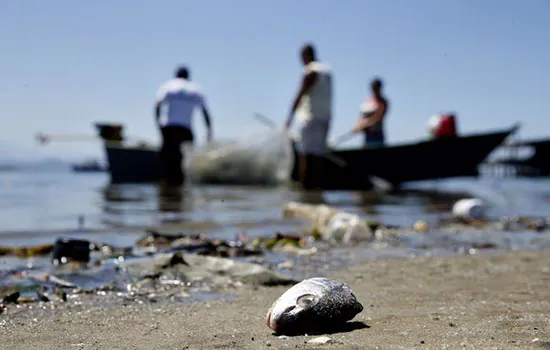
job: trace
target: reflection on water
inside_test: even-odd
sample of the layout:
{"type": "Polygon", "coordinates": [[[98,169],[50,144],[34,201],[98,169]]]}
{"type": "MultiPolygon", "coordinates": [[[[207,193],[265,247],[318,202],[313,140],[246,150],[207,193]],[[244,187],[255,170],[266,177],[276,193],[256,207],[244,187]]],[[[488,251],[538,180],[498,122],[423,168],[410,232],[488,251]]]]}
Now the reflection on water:
{"type": "Polygon", "coordinates": [[[157,193],[158,191],[157,206],[159,213],[166,213],[162,215],[160,221],[161,224],[181,224],[186,221],[183,214],[185,210],[185,201],[192,202],[192,198],[186,198],[192,196],[192,193],[181,187],[163,186],[158,186],[157,193]]]}
{"type": "Polygon", "coordinates": [[[183,206],[184,193],[184,189],[181,187],[159,186],[158,191],[158,210],[161,212],[179,212],[183,211],[184,205],[183,206]]]}
{"type": "MultiPolygon", "coordinates": [[[[134,245],[147,228],[155,228],[162,232],[203,233],[209,237],[230,240],[244,233],[251,237],[272,237],[277,231],[286,233],[299,231],[304,223],[297,219],[283,218],[281,214],[282,205],[290,201],[328,205],[344,211],[356,213],[366,220],[374,220],[386,225],[411,227],[417,220],[424,220],[429,225],[438,222],[442,214],[448,214],[456,200],[466,197],[479,197],[490,203],[489,215],[493,217],[519,215],[548,217],[548,202],[550,190],[550,181],[462,179],[415,184],[390,191],[349,192],[337,191],[308,193],[283,187],[278,188],[210,186],[165,187],[148,184],[109,185],[106,174],[92,174],[82,177],[69,173],[44,174],[12,172],[8,174],[0,172],[0,180],[11,185],[0,189],[0,246],[27,246],[52,243],[59,237],[82,239],[124,247],[134,245]],[[79,229],[79,217],[84,217],[84,226],[79,229]]],[[[289,258],[299,266],[299,259],[310,262],[303,267],[306,274],[319,274],[326,264],[340,265],[354,259],[390,256],[394,257],[433,254],[474,254],[489,247],[497,249],[537,249],[550,247],[550,232],[475,230],[429,230],[425,233],[417,233],[407,230],[386,240],[350,247],[339,247],[311,256],[289,258]]],[[[3,280],[2,269],[47,269],[51,264],[48,257],[37,257],[26,260],[8,256],[0,259],[0,287],[3,280]]],[[[90,281],[100,283],[113,278],[112,274],[90,269],[92,275],[90,281]]],[[[268,252],[265,260],[274,266],[289,259],[275,252],[268,252]]]]}
{"type": "Polygon", "coordinates": [[[0,240],[8,236],[15,237],[14,231],[28,231],[25,240],[33,233],[43,241],[49,231],[55,237],[61,232],[77,232],[80,216],[85,218],[85,228],[88,232],[101,231],[121,235],[131,232],[142,232],[146,227],[165,226],[174,231],[203,232],[213,237],[230,238],[245,231],[250,235],[270,236],[276,231],[295,231],[301,222],[281,218],[281,206],[288,201],[296,201],[314,204],[325,204],[347,211],[357,213],[369,220],[375,220],[391,225],[411,226],[418,220],[430,221],[450,211],[454,202],[463,197],[477,196],[489,202],[491,215],[495,217],[515,215],[547,216],[550,181],[534,180],[457,179],[415,184],[391,191],[348,192],[338,191],[308,193],[284,187],[272,188],[233,186],[190,186],[183,188],[162,187],[150,184],[135,184],[109,185],[107,174],[89,174],[83,177],[68,173],[48,173],[0,172],[0,181],[11,185],[0,189],[0,240]]]}
{"type": "Polygon", "coordinates": [[[294,199],[293,200],[298,202],[310,204],[315,205],[320,205],[324,204],[324,205],[328,204],[325,198],[324,193],[323,191],[308,191],[310,192],[302,191],[297,191],[294,199]]]}
{"type": "Polygon", "coordinates": [[[102,222],[109,225],[130,226],[169,224],[181,224],[186,221],[185,214],[186,211],[192,211],[193,205],[193,192],[185,188],[176,186],[121,184],[109,185],[102,188],[103,200],[102,206],[105,217],[102,222]]]}

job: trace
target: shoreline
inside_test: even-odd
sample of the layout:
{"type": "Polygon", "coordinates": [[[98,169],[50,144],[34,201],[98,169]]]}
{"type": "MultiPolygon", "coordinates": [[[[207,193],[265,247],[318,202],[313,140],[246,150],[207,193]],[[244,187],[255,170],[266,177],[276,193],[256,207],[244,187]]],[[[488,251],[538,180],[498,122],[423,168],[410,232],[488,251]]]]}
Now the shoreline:
{"type": "MultiPolygon", "coordinates": [[[[547,250],[534,251],[517,251],[469,256],[442,256],[403,258],[386,258],[369,260],[327,272],[327,276],[349,283],[365,310],[352,321],[366,323],[366,328],[328,335],[334,342],[323,347],[340,349],[429,348],[538,348],[550,347],[550,267],[547,250]]],[[[140,303],[117,300],[108,304],[71,301],[59,304],[53,309],[46,303],[43,310],[38,304],[26,305],[17,310],[8,310],[0,315],[0,333],[5,349],[196,349],[212,348],[231,349],[310,348],[319,346],[304,343],[314,336],[276,337],[265,324],[265,315],[272,302],[289,287],[261,287],[244,285],[225,295],[219,295],[214,299],[140,303]]],[[[95,297],[83,295],[83,299],[95,297]]]]}

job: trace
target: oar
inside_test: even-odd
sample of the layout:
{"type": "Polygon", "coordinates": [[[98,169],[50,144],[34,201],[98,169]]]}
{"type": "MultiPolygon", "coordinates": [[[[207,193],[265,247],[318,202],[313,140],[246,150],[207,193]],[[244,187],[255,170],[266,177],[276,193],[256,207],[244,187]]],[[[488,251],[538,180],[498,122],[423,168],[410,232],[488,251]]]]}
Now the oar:
{"type": "Polygon", "coordinates": [[[261,114],[257,113],[254,116],[254,118],[273,129],[276,129],[278,126],[274,121],[267,117],[261,114]]]}
{"type": "Polygon", "coordinates": [[[55,141],[68,141],[72,142],[79,141],[98,141],[99,137],[95,135],[79,134],[54,134],[36,133],[35,138],[39,143],[44,144],[48,142],[55,141]]]}
{"type": "MultiPolygon", "coordinates": [[[[54,142],[96,142],[104,140],[98,135],[80,134],[49,134],[40,132],[35,135],[36,141],[43,145],[47,143],[54,142]]],[[[123,140],[138,143],[153,144],[153,142],[145,140],[132,136],[126,137],[123,140]]]]}
{"type": "MultiPolygon", "coordinates": [[[[278,126],[273,120],[266,116],[259,113],[255,113],[255,118],[263,123],[273,129],[276,129],[278,126]]],[[[340,167],[346,167],[347,163],[342,159],[327,151],[324,155],[324,157],[340,167]]],[[[294,136],[289,133],[289,137],[295,140],[296,142],[299,138],[298,136],[294,136]]]]}
{"type": "Polygon", "coordinates": [[[350,131],[343,134],[338,137],[332,142],[332,146],[334,147],[338,146],[343,143],[349,140],[358,134],[352,131],[350,131]]]}

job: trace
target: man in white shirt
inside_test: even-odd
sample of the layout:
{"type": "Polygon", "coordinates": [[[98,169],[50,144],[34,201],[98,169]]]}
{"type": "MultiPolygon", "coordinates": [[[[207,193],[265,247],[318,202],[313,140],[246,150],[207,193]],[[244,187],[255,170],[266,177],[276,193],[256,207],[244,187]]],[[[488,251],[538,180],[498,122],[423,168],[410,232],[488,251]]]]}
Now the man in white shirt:
{"type": "Polygon", "coordinates": [[[163,84],[158,91],[155,109],[155,117],[162,134],[162,145],[160,154],[165,180],[169,185],[183,185],[185,178],[182,167],[182,163],[183,155],[181,151],[181,147],[183,143],[193,143],[194,138],[192,130],[192,115],[196,107],[200,108],[204,116],[205,123],[207,127],[207,139],[211,142],[212,135],[211,118],[205,102],[205,98],[198,85],[191,82],[189,71],[186,67],[180,67],[176,73],[176,77],[163,84]],[[160,119],[161,113],[161,109],[164,104],[167,108],[167,119],[165,123],[161,123],[160,119]]]}
{"type": "Polygon", "coordinates": [[[314,47],[310,43],[301,48],[301,57],[305,70],[300,88],[292,106],[290,114],[284,126],[287,130],[290,126],[295,113],[300,122],[301,146],[301,153],[299,161],[299,174],[300,182],[305,189],[322,188],[322,174],[328,134],[332,117],[332,75],[330,67],[324,63],[317,61],[314,47]]]}

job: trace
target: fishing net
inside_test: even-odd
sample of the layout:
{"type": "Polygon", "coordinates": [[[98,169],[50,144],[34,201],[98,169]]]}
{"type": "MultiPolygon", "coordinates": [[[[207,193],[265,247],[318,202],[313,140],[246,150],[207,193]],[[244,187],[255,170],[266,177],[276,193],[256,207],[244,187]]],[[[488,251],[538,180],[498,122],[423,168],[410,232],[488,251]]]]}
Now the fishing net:
{"type": "Polygon", "coordinates": [[[259,134],[241,141],[233,141],[213,142],[187,150],[185,158],[185,167],[192,182],[199,183],[234,184],[249,185],[277,185],[288,180],[294,164],[294,154],[290,140],[285,133],[278,131],[267,133],[259,134]]]}

